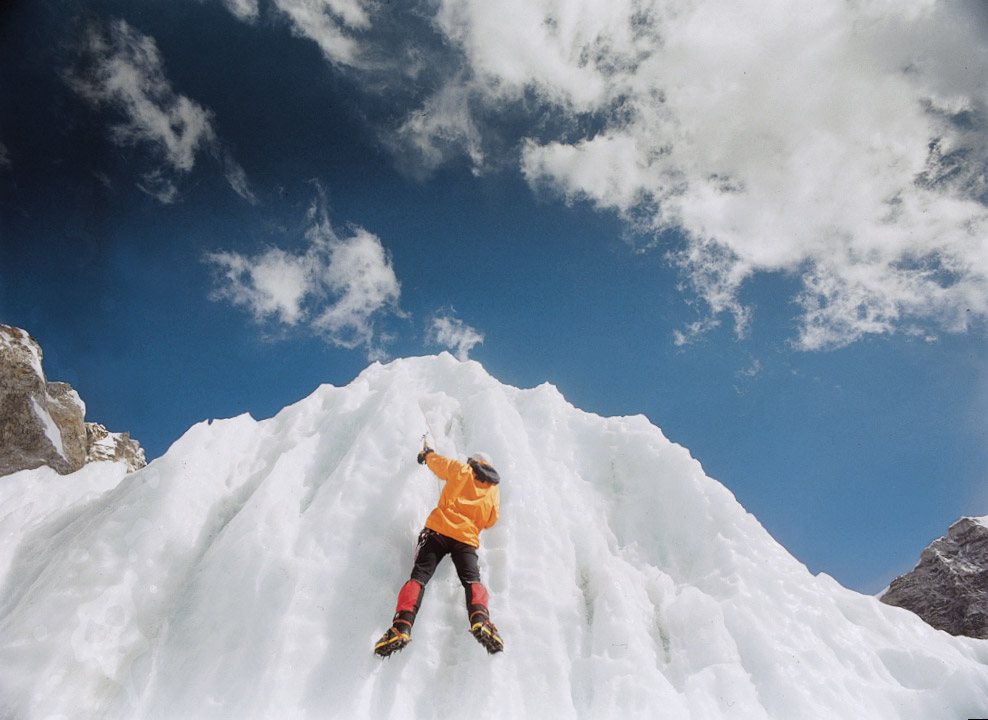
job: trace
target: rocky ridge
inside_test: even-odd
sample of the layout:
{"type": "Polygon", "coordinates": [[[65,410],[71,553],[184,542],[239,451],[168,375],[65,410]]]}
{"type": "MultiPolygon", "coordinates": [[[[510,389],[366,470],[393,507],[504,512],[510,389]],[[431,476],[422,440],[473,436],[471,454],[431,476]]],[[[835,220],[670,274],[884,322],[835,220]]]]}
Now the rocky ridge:
{"type": "Polygon", "coordinates": [[[988,525],[988,518],[965,517],[951,525],[946,535],[935,541],[921,553],[920,561],[912,571],[894,580],[880,598],[884,603],[909,609],[934,627],[954,635],[962,635],[977,638],[988,638],[988,525]]]}
{"type": "Polygon", "coordinates": [[[88,462],[108,460],[125,462],[133,471],[146,465],[144,452],[137,441],[130,438],[129,433],[112,433],[98,423],[85,421],[85,404],[79,395],[67,382],[47,382],[42,365],[43,353],[39,344],[23,329],[0,324],[0,476],[46,465],[61,474],[68,474],[80,469],[88,462]]]}

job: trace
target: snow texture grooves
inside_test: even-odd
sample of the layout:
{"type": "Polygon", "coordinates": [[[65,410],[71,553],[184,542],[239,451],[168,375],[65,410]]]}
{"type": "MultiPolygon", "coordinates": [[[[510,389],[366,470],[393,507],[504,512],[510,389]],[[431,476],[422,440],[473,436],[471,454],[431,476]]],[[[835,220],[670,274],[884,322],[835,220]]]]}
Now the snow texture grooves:
{"type": "Polygon", "coordinates": [[[736,718],[872,717],[916,719],[983,716],[988,710],[988,644],[935,632],[910,613],[847,590],[826,576],[812,577],[683,448],[671,443],[645,417],[605,418],[578,411],[548,384],[527,391],[501,385],[476,364],[444,355],[372,365],[346,387],[321,386],[309,397],[260,422],[246,416],[197,424],[150,466],[127,476],[85,468],[71,477],[26,470],[0,485],[0,717],[183,718],[444,718],[469,713],[474,718],[736,718]],[[428,585],[409,648],[383,663],[370,649],[390,620],[397,592],[409,574],[415,537],[438,497],[436,478],[414,461],[429,424],[437,451],[463,459],[474,449],[489,452],[501,476],[502,519],[482,536],[480,565],[506,652],[490,658],[469,634],[462,590],[448,562],[428,585]]]}

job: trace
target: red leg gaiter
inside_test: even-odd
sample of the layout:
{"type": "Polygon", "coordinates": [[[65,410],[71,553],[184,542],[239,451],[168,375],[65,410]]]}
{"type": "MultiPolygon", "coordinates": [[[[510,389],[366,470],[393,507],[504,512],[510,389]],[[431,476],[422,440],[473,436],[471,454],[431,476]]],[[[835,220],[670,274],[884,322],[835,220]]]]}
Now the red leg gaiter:
{"type": "Polygon", "coordinates": [[[410,628],[414,621],[419,608],[423,592],[423,587],[419,582],[412,580],[408,580],[404,585],[399,592],[395,612],[394,621],[407,623],[410,628]]]}
{"type": "Polygon", "coordinates": [[[416,613],[420,604],[422,593],[422,585],[415,580],[409,580],[404,585],[399,592],[397,604],[396,608],[396,612],[408,611],[416,613]]]}
{"type": "Polygon", "coordinates": [[[466,588],[468,615],[471,626],[476,622],[485,620],[489,620],[489,612],[488,608],[489,594],[486,588],[481,583],[472,583],[466,588]]]}

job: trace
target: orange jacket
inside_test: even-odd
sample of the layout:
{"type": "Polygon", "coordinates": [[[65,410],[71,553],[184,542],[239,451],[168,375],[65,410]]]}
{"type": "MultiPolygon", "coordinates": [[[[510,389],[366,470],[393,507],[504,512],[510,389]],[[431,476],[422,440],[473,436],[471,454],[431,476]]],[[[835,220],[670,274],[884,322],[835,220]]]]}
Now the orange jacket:
{"type": "Polygon", "coordinates": [[[482,530],[493,526],[499,518],[499,485],[477,481],[470,465],[441,456],[434,451],[426,456],[426,464],[445,484],[436,507],[428,517],[425,527],[475,547],[479,547],[479,535],[482,530]]]}

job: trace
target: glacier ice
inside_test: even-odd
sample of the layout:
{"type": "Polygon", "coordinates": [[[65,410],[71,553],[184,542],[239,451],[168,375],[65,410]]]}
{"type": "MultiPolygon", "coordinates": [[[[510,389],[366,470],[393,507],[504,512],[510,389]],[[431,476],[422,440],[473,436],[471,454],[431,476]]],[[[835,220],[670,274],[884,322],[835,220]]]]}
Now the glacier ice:
{"type": "Polygon", "coordinates": [[[910,613],[846,589],[825,575],[814,576],[773,539],[724,486],[705,475],[699,463],[642,416],[606,418],[576,410],[550,384],[524,390],[502,385],[476,364],[445,354],[372,365],[345,387],[326,386],[267,420],[246,416],[197,424],[151,465],[130,474],[118,463],[97,464],[63,477],[44,468],[3,477],[0,492],[0,718],[442,718],[466,715],[476,718],[968,718],[988,715],[988,643],[936,632],[910,613]],[[413,542],[438,494],[434,476],[414,461],[428,418],[439,452],[463,459],[476,448],[489,452],[501,476],[502,520],[481,536],[481,569],[507,650],[493,659],[468,635],[462,593],[450,563],[441,566],[425,595],[412,643],[403,653],[382,663],[370,649],[390,620],[396,593],[410,571],[413,542]]]}

